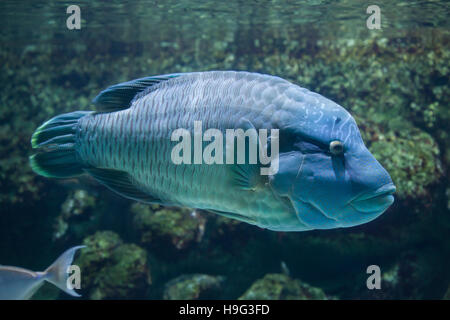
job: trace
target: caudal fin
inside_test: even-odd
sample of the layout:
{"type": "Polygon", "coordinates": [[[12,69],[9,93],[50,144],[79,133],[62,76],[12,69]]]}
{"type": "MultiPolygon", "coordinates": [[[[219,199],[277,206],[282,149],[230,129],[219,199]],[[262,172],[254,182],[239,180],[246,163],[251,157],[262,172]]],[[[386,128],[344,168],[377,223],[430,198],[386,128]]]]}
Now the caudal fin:
{"type": "Polygon", "coordinates": [[[70,289],[67,282],[68,276],[69,278],[68,268],[72,263],[74,255],[78,249],[84,248],[87,246],[76,246],[66,251],[49,267],[44,271],[45,279],[55,285],[62,290],[71,295],[77,297],[81,297],[71,287],[70,289]]]}
{"type": "Polygon", "coordinates": [[[77,112],[68,113],[57,116],[44,123],[33,133],[31,141],[32,147],[38,152],[30,157],[30,165],[35,172],[46,177],[53,177],[64,178],[76,176],[82,174],[82,165],[77,158],[75,148],[75,135],[78,120],[86,115],[92,113],[89,111],[75,111],[77,112]]]}

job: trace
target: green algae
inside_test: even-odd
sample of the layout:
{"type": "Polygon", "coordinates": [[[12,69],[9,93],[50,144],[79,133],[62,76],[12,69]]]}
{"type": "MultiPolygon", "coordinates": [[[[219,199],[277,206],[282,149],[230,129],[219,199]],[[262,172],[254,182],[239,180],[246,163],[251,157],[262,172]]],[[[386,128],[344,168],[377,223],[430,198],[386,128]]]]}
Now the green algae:
{"type": "Polygon", "coordinates": [[[140,237],[140,242],[148,246],[162,246],[166,247],[170,244],[174,250],[183,250],[194,244],[197,240],[202,226],[202,220],[192,216],[188,209],[166,208],[156,206],[156,209],[153,209],[149,206],[137,203],[132,205],[131,210],[135,215],[133,222],[134,227],[137,231],[140,237]]]}
{"type": "Polygon", "coordinates": [[[92,299],[130,299],[144,295],[151,281],[149,270],[147,263],[147,251],[134,244],[125,244],[116,233],[109,231],[102,231],[86,238],[82,243],[87,246],[82,252],[76,262],[83,271],[82,276],[82,289],[92,299]]]}

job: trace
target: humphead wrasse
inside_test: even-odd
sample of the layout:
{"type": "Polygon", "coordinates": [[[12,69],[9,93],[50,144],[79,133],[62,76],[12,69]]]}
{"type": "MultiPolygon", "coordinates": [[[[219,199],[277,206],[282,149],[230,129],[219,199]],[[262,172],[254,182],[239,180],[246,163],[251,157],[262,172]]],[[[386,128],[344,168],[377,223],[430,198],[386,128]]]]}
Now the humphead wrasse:
{"type": "MultiPolygon", "coordinates": [[[[329,99],[277,77],[255,73],[226,71],[211,71],[147,77],[112,86],[101,92],[94,100],[96,111],[78,111],[57,116],[40,126],[32,136],[32,147],[37,151],[30,159],[33,170],[46,177],[65,178],[88,174],[122,196],[142,202],[203,209],[275,231],[300,231],[354,226],[371,221],[384,212],[394,201],[395,187],[389,175],[366,148],[354,119],[345,109],[329,99]],[[258,145],[258,150],[272,155],[270,164],[249,161],[251,148],[244,148],[244,163],[227,161],[230,141],[222,141],[220,135],[230,129],[246,131],[266,129],[270,134],[266,142],[258,145]],[[195,136],[199,128],[204,134],[200,145],[216,160],[210,163],[196,156],[194,143],[184,141],[188,147],[179,152],[186,161],[178,164],[172,157],[184,138],[195,136]],[[181,128],[186,134],[175,139],[172,134],[181,128]],[[224,152],[210,146],[215,141],[215,147],[226,145],[224,152]],[[272,167],[270,174],[262,174],[262,168],[272,167]]],[[[235,153],[231,160],[241,155],[235,153]]]]}

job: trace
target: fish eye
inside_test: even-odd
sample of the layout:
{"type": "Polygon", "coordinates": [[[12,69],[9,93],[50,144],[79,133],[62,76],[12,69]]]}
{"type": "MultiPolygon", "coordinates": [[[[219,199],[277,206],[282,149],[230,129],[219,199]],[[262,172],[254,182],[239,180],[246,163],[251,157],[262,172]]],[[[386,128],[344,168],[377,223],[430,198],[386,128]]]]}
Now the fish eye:
{"type": "Polygon", "coordinates": [[[337,140],[333,140],[335,141],[330,142],[330,147],[329,145],[330,152],[334,155],[340,155],[343,153],[344,149],[342,142],[337,140]]]}

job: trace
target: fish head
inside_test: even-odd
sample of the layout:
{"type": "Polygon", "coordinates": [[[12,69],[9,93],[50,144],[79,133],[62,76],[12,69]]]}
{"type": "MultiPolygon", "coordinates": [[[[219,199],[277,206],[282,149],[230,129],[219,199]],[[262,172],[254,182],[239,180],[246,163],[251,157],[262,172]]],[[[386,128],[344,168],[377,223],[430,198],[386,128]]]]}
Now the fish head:
{"type": "Polygon", "coordinates": [[[319,121],[309,125],[304,121],[297,127],[293,123],[296,119],[292,115],[290,122],[280,130],[280,153],[278,159],[278,172],[269,177],[269,183],[275,194],[281,197],[287,202],[291,204],[303,229],[328,229],[342,227],[349,227],[369,222],[383,213],[394,201],[395,187],[388,173],[365,146],[355,121],[345,109],[333,103],[333,108],[322,114],[319,121]]]}

